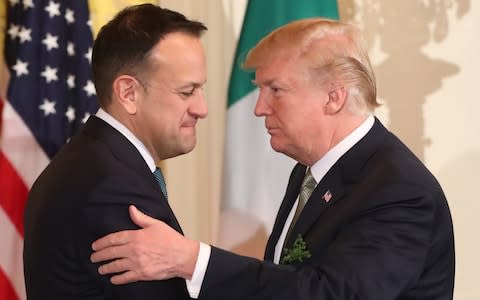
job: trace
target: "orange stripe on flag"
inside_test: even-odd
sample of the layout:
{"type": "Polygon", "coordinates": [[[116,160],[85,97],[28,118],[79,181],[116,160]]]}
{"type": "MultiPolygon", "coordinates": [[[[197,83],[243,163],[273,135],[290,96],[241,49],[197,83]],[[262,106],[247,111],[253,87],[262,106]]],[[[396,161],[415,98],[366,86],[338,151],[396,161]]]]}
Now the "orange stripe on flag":
{"type": "Polygon", "coordinates": [[[1,185],[0,192],[0,205],[4,210],[19,233],[23,236],[24,230],[23,222],[24,210],[28,194],[28,189],[1,150],[0,152],[0,181],[1,185]]]}
{"type": "Polygon", "coordinates": [[[10,282],[6,276],[5,275],[2,269],[0,267],[0,299],[5,300],[17,300],[19,299],[14,290],[10,282]]]}

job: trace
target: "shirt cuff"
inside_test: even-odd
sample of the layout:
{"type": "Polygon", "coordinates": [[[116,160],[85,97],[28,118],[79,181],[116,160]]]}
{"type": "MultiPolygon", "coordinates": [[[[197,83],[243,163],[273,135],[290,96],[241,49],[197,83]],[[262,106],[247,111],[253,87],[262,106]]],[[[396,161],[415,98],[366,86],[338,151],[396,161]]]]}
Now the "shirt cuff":
{"type": "Polygon", "coordinates": [[[191,280],[186,279],[186,283],[187,289],[191,298],[197,299],[199,295],[203,281],[209,261],[211,250],[210,246],[201,242],[200,241],[199,251],[193,274],[191,280]]]}

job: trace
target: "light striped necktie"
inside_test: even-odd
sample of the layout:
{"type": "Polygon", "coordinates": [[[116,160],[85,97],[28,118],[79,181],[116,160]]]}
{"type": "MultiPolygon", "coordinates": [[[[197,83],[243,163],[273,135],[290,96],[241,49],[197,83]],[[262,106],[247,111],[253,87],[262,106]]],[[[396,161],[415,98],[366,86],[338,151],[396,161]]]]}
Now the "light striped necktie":
{"type": "Polygon", "coordinates": [[[299,195],[298,204],[293,218],[286,235],[286,241],[288,240],[291,232],[300,215],[308,200],[315,188],[317,184],[311,172],[310,168],[309,168],[302,182],[302,183],[299,195]]]}
{"type": "Polygon", "coordinates": [[[165,180],[160,168],[157,167],[153,173],[154,176],[159,185],[161,190],[163,194],[167,200],[168,202],[168,194],[167,192],[165,180]]]}

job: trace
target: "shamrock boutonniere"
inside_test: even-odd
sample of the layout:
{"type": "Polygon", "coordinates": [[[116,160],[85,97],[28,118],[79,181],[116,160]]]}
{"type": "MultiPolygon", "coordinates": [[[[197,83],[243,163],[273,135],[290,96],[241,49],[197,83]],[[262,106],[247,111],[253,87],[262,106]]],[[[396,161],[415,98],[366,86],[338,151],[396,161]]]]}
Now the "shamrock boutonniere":
{"type": "Polygon", "coordinates": [[[300,234],[299,234],[293,245],[291,249],[285,248],[283,250],[283,256],[280,262],[282,264],[291,264],[299,262],[303,262],[306,259],[311,257],[311,253],[310,252],[307,248],[306,242],[305,242],[300,234]]]}

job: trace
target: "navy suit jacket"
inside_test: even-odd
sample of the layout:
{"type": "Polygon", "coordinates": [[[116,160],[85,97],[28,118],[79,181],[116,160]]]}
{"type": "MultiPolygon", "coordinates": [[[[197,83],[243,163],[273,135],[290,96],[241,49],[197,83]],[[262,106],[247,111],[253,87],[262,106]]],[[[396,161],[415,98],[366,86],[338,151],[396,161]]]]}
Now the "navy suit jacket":
{"type": "Polygon", "coordinates": [[[452,300],[454,279],[454,251],[453,228],[448,206],[440,185],[414,154],[376,119],[374,125],[365,136],[336,162],[319,183],[309,199],[284,247],[291,248],[295,239],[300,234],[312,256],[302,262],[286,266],[272,263],[275,247],[287,217],[298,195],[306,168],[298,163],[293,170],[266,249],[264,262],[213,248],[199,299],[292,299],[311,300],[315,299],[410,300],[452,300]],[[331,195],[328,203],[323,197],[328,190],[331,195]]]}
{"type": "Polygon", "coordinates": [[[24,265],[27,296],[29,300],[44,299],[161,299],[189,299],[184,280],[178,278],[165,281],[140,282],[126,285],[114,286],[109,281],[109,277],[99,275],[97,270],[98,266],[90,262],[89,258],[92,253],[91,243],[98,238],[115,231],[137,228],[131,221],[128,215],[128,204],[135,204],[143,211],[151,216],[164,221],[181,233],[180,226],[146,163],[136,148],[119,132],[99,118],[92,116],[81,131],[66,144],[54,158],[32,187],[25,211],[25,230],[24,265]]]}

